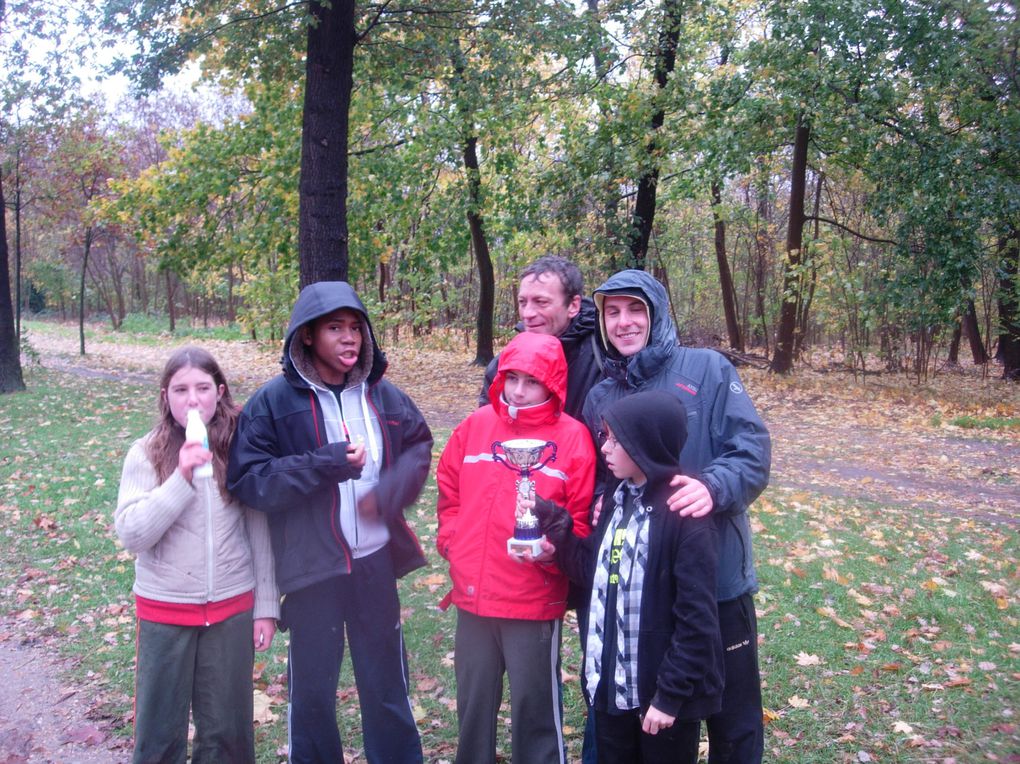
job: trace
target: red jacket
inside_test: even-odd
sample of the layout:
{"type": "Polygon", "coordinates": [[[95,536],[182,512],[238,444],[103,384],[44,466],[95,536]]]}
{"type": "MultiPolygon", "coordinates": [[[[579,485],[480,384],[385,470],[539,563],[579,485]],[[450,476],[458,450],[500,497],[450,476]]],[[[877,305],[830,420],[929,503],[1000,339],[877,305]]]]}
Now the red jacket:
{"type": "Polygon", "coordinates": [[[560,619],[566,610],[568,579],[554,564],[522,563],[508,556],[506,540],[513,535],[517,471],[493,460],[493,443],[518,438],[536,438],[556,443],[556,458],[531,475],[536,484],[536,494],[565,507],[574,518],[574,534],[583,538],[590,532],[589,513],[593,492],[595,456],[590,434],[584,425],[563,412],[566,391],[567,369],[560,342],[553,336],[524,332],[515,337],[501,353],[498,372],[490,388],[490,405],[477,409],[455,428],[442,454],[436,474],[439,492],[437,548],[449,563],[453,589],[448,597],[457,607],[480,616],[534,620],[560,619]],[[553,394],[549,401],[541,405],[513,411],[501,398],[507,370],[521,371],[540,379],[553,394]]]}

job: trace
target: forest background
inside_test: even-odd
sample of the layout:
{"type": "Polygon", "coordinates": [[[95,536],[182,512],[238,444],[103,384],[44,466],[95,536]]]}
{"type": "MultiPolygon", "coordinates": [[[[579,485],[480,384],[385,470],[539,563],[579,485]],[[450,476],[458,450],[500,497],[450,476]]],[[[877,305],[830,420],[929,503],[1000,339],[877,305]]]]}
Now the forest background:
{"type": "MultiPolygon", "coordinates": [[[[1020,231],[1020,26],[1011,3],[800,0],[481,2],[463,0],[296,3],[143,0],[53,4],[0,0],[0,391],[30,390],[0,398],[1,645],[14,641],[77,653],[75,684],[34,717],[50,719],[69,695],[90,693],[92,726],[69,733],[88,744],[104,738],[120,761],[131,731],[131,558],[114,544],[108,519],[123,451],[151,424],[152,375],[170,346],[196,340],[216,350],[243,397],[274,370],[280,337],[299,285],[324,278],[347,278],[363,295],[393,360],[393,372],[425,408],[439,445],[473,402],[482,362],[512,333],[519,268],[540,254],[564,254],[583,267],[589,290],[621,266],[646,268],[666,284],[684,342],[717,347],[735,359],[777,441],[773,485],[755,506],[769,756],[775,761],[1012,761],[1017,750],[1017,473],[1020,231]],[[82,79],[105,59],[137,88],[115,101],[82,79]],[[195,92],[159,88],[166,77],[184,69],[203,84],[195,92]]],[[[448,760],[454,738],[450,627],[433,610],[446,578],[435,565],[403,583],[416,699],[431,761],[448,760]]],[[[260,762],[282,758],[283,639],[258,666],[260,762]]],[[[569,637],[564,647],[571,754],[579,746],[576,647],[569,637]]],[[[34,744],[24,729],[0,727],[0,755],[13,762],[34,744]]],[[[427,547],[435,528],[432,483],[410,517],[427,547]]],[[[337,707],[357,750],[356,696],[344,685],[337,707]]]]}
{"type": "Polygon", "coordinates": [[[529,0],[353,3],[108,2],[56,5],[0,0],[0,157],[5,208],[0,303],[2,389],[17,389],[21,317],[36,313],[79,320],[81,353],[85,353],[84,320],[101,315],[116,329],[132,321],[156,321],[168,327],[238,322],[255,338],[280,337],[297,285],[327,277],[352,280],[385,331],[462,333],[484,362],[514,319],[518,269],[539,254],[562,254],[582,265],[590,288],[621,266],[647,268],[667,285],[685,341],[756,353],[786,373],[808,347],[832,348],[831,361],[858,371],[890,369],[925,377],[957,361],[962,337],[979,365],[995,354],[1008,378],[1020,371],[1020,302],[1018,298],[1020,131],[1017,15],[1013,3],[970,2],[700,0],[548,2],[529,0]],[[113,103],[82,86],[80,75],[99,60],[131,77],[134,95],[113,103]],[[187,66],[207,84],[198,92],[157,90],[165,78],[187,66]]]}

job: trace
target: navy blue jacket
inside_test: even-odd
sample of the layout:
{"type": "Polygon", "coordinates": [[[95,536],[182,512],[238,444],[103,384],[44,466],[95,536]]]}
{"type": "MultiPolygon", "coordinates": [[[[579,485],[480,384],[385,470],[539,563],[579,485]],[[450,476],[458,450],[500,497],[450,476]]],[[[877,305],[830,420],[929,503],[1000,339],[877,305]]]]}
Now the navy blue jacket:
{"type": "Polygon", "coordinates": [[[647,272],[626,269],[614,275],[594,291],[596,296],[620,290],[640,290],[651,309],[651,327],[647,347],[624,359],[609,345],[604,367],[607,377],[590,391],[584,405],[583,419],[593,432],[600,430],[603,410],[614,401],[640,390],[661,389],[675,394],[687,409],[688,437],[680,458],[685,473],[696,477],[706,485],[715,503],[712,512],[720,538],[717,597],[721,603],[759,590],[753,558],[748,507],[768,485],[771,459],[770,436],[731,363],[714,350],[679,347],[670,313],[668,297],[662,285],[647,272]]]}
{"type": "Polygon", "coordinates": [[[425,565],[425,556],[416,537],[405,521],[404,510],[415,502],[429,473],[433,438],[422,414],[406,394],[383,378],[387,361],[375,341],[364,305],[346,282],[321,282],[304,289],[293,310],[284,346],[283,373],[263,385],[245,404],[231,448],[227,477],[228,490],[246,505],[267,512],[280,592],[285,594],[351,571],[351,548],[340,530],[338,482],[358,477],[360,471],[347,465],[346,442],[327,442],[323,421],[323,412],[315,391],[295,368],[294,350],[300,343],[299,329],[314,319],[346,306],[364,315],[363,348],[358,370],[365,376],[368,404],[379,423],[383,440],[383,461],[376,491],[379,509],[390,533],[389,548],[397,577],[425,565]]]}

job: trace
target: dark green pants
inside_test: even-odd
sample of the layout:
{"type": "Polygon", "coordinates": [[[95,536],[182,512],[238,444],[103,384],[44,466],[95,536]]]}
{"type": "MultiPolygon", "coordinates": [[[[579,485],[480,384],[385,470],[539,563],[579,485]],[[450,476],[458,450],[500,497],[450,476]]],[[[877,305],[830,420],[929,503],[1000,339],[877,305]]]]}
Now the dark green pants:
{"type": "Polygon", "coordinates": [[[254,760],[252,665],[254,659],[252,614],[250,610],[211,626],[187,627],[139,621],[137,648],[134,763],[184,764],[187,759],[189,708],[194,715],[195,733],[191,762],[195,764],[251,764],[254,760]]]}
{"type": "Polygon", "coordinates": [[[457,707],[459,726],[457,764],[496,764],[498,716],[502,700],[504,675],[508,678],[510,687],[512,760],[529,764],[565,764],[562,730],[562,709],[559,684],[560,668],[561,620],[538,621],[482,617],[458,608],[455,641],[455,671],[457,683],[457,707]]]}

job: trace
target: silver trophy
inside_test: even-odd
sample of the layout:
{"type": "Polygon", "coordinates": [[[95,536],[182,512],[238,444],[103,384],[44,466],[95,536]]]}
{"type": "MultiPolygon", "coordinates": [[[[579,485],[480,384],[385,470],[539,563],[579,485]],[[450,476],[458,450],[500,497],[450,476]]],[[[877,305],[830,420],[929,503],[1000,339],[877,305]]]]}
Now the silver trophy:
{"type": "MultiPolygon", "coordinates": [[[[537,439],[521,439],[495,441],[492,445],[493,460],[520,474],[516,483],[518,503],[521,499],[535,499],[535,484],[530,475],[556,459],[557,446],[554,442],[537,439]],[[543,459],[546,449],[550,449],[547,455],[543,459]]],[[[515,505],[515,523],[513,537],[507,540],[507,549],[510,554],[519,555],[527,551],[535,558],[542,552],[541,543],[545,538],[541,531],[537,517],[529,509],[517,518],[515,505]]]]}

